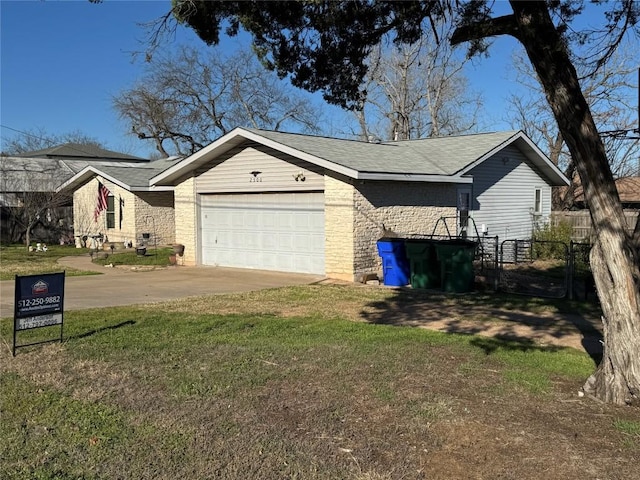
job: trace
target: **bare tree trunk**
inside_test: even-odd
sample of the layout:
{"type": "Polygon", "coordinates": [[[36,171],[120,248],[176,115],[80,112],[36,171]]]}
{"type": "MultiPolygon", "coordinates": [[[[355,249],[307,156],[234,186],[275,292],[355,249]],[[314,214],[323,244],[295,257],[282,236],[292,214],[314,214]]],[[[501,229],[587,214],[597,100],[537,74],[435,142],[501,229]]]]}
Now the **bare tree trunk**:
{"type": "Polygon", "coordinates": [[[517,37],[522,42],[543,86],[559,127],[572,155],[579,175],[596,233],[596,244],[591,253],[591,265],[604,316],[603,320],[605,345],[603,359],[597,370],[587,381],[584,387],[586,392],[606,402],[621,404],[640,401],[640,272],[630,240],[625,230],[626,222],[603,145],[586,101],[581,91],[575,70],[570,60],[563,42],[552,22],[544,2],[512,2],[519,33],[517,37]]]}
{"type": "Polygon", "coordinates": [[[596,371],[584,385],[585,392],[603,401],[618,404],[640,403],[640,263],[630,237],[625,230],[625,220],[603,144],[598,133],[587,103],[581,91],[575,69],[568,55],[564,41],[553,24],[544,1],[512,1],[513,15],[491,19],[478,25],[459,29],[451,40],[456,43],[463,41],[504,34],[512,35],[522,43],[543,87],[561,132],[569,149],[579,175],[596,234],[596,243],[591,255],[591,265],[604,316],[604,357],[596,371]]]}

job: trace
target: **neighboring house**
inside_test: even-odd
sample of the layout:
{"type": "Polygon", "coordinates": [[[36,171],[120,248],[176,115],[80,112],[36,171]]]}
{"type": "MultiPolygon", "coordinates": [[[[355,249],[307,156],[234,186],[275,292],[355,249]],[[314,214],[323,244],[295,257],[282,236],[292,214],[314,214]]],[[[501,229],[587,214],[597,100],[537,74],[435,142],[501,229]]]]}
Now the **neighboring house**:
{"type": "MultiPolygon", "coordinates": [[[[623,208],[629,210],[640,210],[640,177],[624,177],[616,179],[615,183],[623,208]]],[[[575,190],[575,203],[578,208],[583,209],[587,208],[585,203],[583,190],[581,185],[578,185],[575,190]]]]}
{"type": "Polygon", "coordinates": [[[72,234],[72,206],[71,197],[55,193],[56,187],[77,173],[88,165],[121,165],[127,162],[138,164],[149,162],[144,159],[87,145],[69,143],[46,149],[9,156],[0,156],[0,207],[2,207],[2,241],[22,241],[24,225],[15,225],[25,209],[34,210],[44,206],[44,212],[34,230],[34,240],[47,242],[63,240],[72,234]],[[41,205],[31,205],[34,201],[41,205]]]}
{"type": "MultiPolygon", "coordinates": [[[[91,164],[86,166],[60,186],[57,190],[73,192],[73,204],[74,232],[77,245],[82,245],[90,239],[95,240],[99,243],[110,242],[118,244],[145,245],[164,245],[173,243],[175,238],[174,202],[173,187],[151,187],[149,180],[174,164],[177,159],[173,158],[142,162],[125,162],[118,164],[91,164]],[[105,187],[103,203],[99,209],[100,187],[105,187]]],[[[89,245],[96,245],[91,240],[89,245]]]]}
{"type": "MultiPolygon", "coordinates": [[[[572,239],[580,241],[589,241],[593,235],[593,228],[590,215],[585,200],[582,187],[579,183],[573,192],[574,198],[572,211],[553,211],[553,223],[558,224],[562,222],[570,224],[573,230],[572,239]]],[[[615,183],[623,209],[628,231],[633,232],[640,216],[640,177],[624,177],[616,179],[615,183]]],[[[567,187],[560,187],[559,193],[562,199],[567,193],[567,187]]]]}
{"type": "MultiPolygon", "coordinates": [[[[503,132],[405,141],[372,143],[250,129],[237,128],[198,152],[176,163],[149,180],[149,189],[173,188],[175,199],[175,240],[186,246],[183,260],[184,264],[213,265],[320,274],[351,281],[381,269],[375,241],[391,233],[400,237],[415,237],[447,234],[442,218],[454,219],[449,225],[449,234],[458,235],[469,217],[473,219],[480,233],[505,239],[530,238],[535,223],[547,220],[551,209],[551,187],[568,185],[568,180],[523,132],[503,132]]],[[[91,187],[94,197],[97,185],[91,187]]]]}

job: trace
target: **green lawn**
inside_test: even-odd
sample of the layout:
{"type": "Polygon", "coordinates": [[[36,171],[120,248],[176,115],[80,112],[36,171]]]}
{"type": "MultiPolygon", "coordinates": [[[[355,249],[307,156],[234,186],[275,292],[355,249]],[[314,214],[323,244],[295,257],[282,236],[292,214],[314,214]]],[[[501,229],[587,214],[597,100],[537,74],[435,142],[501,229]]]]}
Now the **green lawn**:
{"type": "MultiPolygon", "coordinates": [[[[581,351],[477,336],[435,332],[423,329],[371,323],[374,310],[378,319],[392,318],[406,302],[435,301],[429,294],[414,292],[409,297],[390,289],[349,286],[306,286],[184,300],[145,307],[100,309],[65,313],[65,342],[19,349],[15,359],[10,354],[11,324],[6,318],[0,325],[4,341],[0,361],[0,479],[173,479],[177,478],[274,479],[539,478],[634,478],[640,453],[640,415],[637,409],[605,406],[576,394],[594,367],[593,359],[581,351]]],[[[487,309],[488,301],[476,306],[472,296],[441,296],[434,305],[457,304],[471,320],[477,307],[487,309]]],[[[55,329],[30,335],[56,335],[55,329]]],[[[531,300],[532,311],[541,307],[531,300]]]]}
{"type": "MultiPolygon", "coordinates": [[[[57,263],[59,258],[66,256],[83,255],[91,255],[94,262],[98,265],[112,264],[117,265],[146,265],[165,266],[170,264],[169,257],[173,252],[172,247],[161,247],[157,249],[149,249],[145,255],[137,255],[135,250],[121,251],[95,251],[85,248],[77,248],[70,246],[50,246],[46,252],[29,252],[24,245],[12,245],[10,246],[0,246],[0,280],[13,280],[16,275],[25,275],[58,272],[62,270],[61,266],[57,263]]],[[[65,267],[66,276],[94,275],[100,273],[92,271],[81,270],[65,267]]]]}
{"type": "MultiPolygon", "coordinates": [[[[71,246],[50,246],[46,252],[29,252],[27,248],[23,245],[0,246],[0,280],[13,280],[16,275],[27,275],[39,273],[51,273],[61,271],[61,267],[57,262],[62,256],[85,255],[91,250],[84,248],[79,249],[71,246]]],[[[92,275],[97,273],[67,268],[65,274],[69,276],[86,275],[92,275]]]]}
{"type": "Polygon", "coordinates": [[[166,266],[170,264],[169,257],[174,253],[172,247],[160,247],[156,249],[148,249],[144,255],[140,255],[134,250],[121,251],[115,250],[113,252],[107,251],[101,251],[98,255],[94,255],[94,263],[101,265],[113,264],[114,266],[119,265],[138,265],[161,266],[166,266]]]}

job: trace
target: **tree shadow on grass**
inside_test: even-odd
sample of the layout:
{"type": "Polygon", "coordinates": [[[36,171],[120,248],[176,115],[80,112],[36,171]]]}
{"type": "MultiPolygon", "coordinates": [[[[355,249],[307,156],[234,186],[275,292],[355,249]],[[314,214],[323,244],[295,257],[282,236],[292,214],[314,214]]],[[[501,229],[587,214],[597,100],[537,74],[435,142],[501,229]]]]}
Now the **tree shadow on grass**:
{"type": "Polygon", "coordinates": [[[597,308],[582,307],[583,311],[574,304],[556,300],[547,300],[523,296],[476,292],[464,294],[450,294],[434,291],[401,288],[393,290],[393,294],[382,301],[369,302],[359,316],[368,323],[426,328],[444,332],[484,336],[510,342],[517,348],[555,348],[570,347],[586,351],[596,363],[600,362],[602,354],[600,323],[597,308]]]}
{"type": "Polygon", "coordinates": [[[80,339],[92,336],[106,331],[113,330],[123,327],[136,324],[136,322],[132,320],[127,320],[114,325],[111,325],[92,330],[82,333],[74,335],[67,336],[66,339],[80,339]]]}

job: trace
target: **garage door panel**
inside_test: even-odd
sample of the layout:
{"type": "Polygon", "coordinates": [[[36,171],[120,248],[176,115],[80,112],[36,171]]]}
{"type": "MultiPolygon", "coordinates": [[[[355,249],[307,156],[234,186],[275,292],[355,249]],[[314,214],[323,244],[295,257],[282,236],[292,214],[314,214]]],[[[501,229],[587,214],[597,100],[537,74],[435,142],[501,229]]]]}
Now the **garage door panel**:
{"type": "Polygon", "coordinates": [[[324,274],[324,197],[322,193],[283,193],[275,194],[203,195],[201,199],[201,229],[202,263],[209,265],[214,265],[308,273],[324,274]]]}

